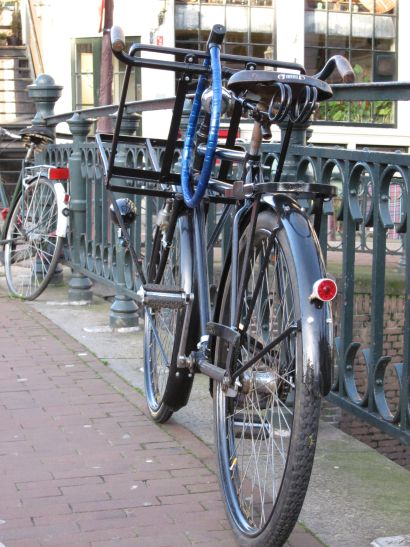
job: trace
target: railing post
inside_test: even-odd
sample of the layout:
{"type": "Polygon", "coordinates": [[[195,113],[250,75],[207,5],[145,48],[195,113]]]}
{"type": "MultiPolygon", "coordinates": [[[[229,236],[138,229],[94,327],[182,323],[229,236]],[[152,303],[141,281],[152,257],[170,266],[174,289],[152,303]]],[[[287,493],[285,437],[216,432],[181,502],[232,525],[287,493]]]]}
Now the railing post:
{"type": "MultiPolygon", "coordinates": [[[[85,233],[86,229],[86,185],[85,180],[82,174],[82,157],[81,146],[85,143],[93,121],[86,119],[82,119],[76,112],[68,121],[69,128],[73,136],[73,150],[69,159],[70,177],[70,223],[72,263],[76,266],[80,266],[80,251],[81,235],[85,233]]],[[[83,301],[90,302],[92,299],[91,283],[90,279],[74,269],[69,282],[69,287],[68,296],[70,301],[83,301]]]]}
{"type": "MultiPolygon", "coordinates": [[[[116,244],[117,278],[116,277],[115,288],[116,292],[115,297],[110,309],[109,323],[111,328],[125,328],[136,327],[138,324],[138,308],[135,302],[125,294],[124,289],[126,288],[125,273],[125,249],[116,237],[116,244]]],[[[131,114],[123,116],[121,127],[121,134],[132,136],[137,128],[137,116],[131,114]]],[[[121,166],[126,166],[126,154],[123,146],[119,145],[116,157],[116,165],[121,166]]],[[[115,193],[117,199],[123,197],[129,197],[129,194],[121,194],[115,193]]]]}
{"type": "MultiPolygon", "coordinates": [[[[298,162],[298,157],[293,155],[290,150],[286,157],[283,168],[281,179],[281,181],[296,181],[298,162]]],[[[290,146],[295,145],[306,146],[307,136],[307,131],[310,123],[304,123],[302,124],[296,123],[293,128],[290,140],[290,146]]],[[[281,135],[282,142],[288,124],[287,121],[279,124],[281,135]]]]}
{"type": "Polygon", "coordinates": [[[46,121],[45,118],[54,114],[54,108],[55,104],[60,97],[62,93],[63,86],[59,85],[56,85],[54,79],[50,76],[46,74],[41,74],[36,79],[34,84],[27,86],[28,94],[35,104],[36,113],[32,121],[32,125],[46,125],[46,121]]]}

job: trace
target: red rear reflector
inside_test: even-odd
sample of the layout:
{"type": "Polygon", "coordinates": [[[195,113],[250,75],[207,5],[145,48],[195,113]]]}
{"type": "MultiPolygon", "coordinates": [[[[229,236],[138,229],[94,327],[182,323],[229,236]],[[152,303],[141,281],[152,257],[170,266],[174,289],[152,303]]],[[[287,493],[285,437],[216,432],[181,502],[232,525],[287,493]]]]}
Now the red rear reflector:
{"type": "Polygon", "coordinates": [[[48,178],[51,180],[68,180],[69,178],[69,169],[65,167],[61,168],[53,167],[48,170],[48,178]]]}
{"type": "Polygon", "coordinates": [[[7,215],[9,210],[8,208],[4,208],[1,212],[1,216],[2,220],[6,220],[7,215]]]}
{"type": "Polygon", "coordinates": [[[334,280],[327,278],[322,278],[315,282],[313,287],[312,294],[311,298],[320,300],[325,302],[333,300],[337,294],[337,286],[334,280]]]}
{"type": "Polygon", "coordinates": [[[64,197],[64,203],[69,203],[70,201],[70,196],[69,194],[65,194],[64,197]]]}

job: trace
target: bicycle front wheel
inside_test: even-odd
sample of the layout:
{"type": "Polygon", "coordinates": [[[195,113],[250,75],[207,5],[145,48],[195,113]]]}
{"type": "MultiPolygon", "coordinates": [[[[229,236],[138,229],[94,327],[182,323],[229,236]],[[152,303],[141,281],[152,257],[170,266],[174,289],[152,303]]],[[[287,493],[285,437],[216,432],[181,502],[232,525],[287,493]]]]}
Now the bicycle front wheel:
{"type": "MultiPolygon", "coordinates": [[[[272,210],[259,213],[248,264],[244,263],[245,248],[250,228],[245,231],[240,242],[238,271],[246,270],[246,289],[241,303],[241,343],[233,369],[237,369],[252,359],[282,333],[289,332],[280,342],[265,353],[239,377],[240,383],[236,397],[225,396],[220,383],[214,382],[214,409],[215,433],[220,482],[224,497],[228,517],[241,545],[278,546],[284,543],[295,525],[304,500],[311,472],[315,448],[321,399],[312,391],[309,378],[302,382],[302,361],[303,357],[302,334],[299,327],[301,312],[294,257],[285,231],[279,227],[276,214],[272,210]]],[[[221,322],[229,324],[231,276],[230,272],[222,297],[221,322]]],[[[227,349],[221,341],[216,348],[216,362],[223,363],[227,349]]]]}
{"type": "MultiPolygon", "coordinates": [[[[146,399],[149,411],[153,419],[160,423],[164,423],[171,417],[172,413],[187,404],[193,381],[192,376],[187,369],[178,369],[177,362],[180,343],[186,308],[168,307],[166,303],[161,307],[151,308],[148,305],[145,309],[144,357],[144,378],[146,399]]],[[[171,245],[164,244],[164,234],[160,227],[156,227],[153,240],[152,253],[150,260],[148,281],[167,290],[176,290],[181,289],[188,294],[192,291],[192,273],[191,232],[188,225],[188,219],[186,215],[182,215],[177,221],[171,245]],[[163,271],[158,274],[164,252],[167,256],[163,271]]]]}
{"type": "Polygon", "coordinates": [[[4,257],[6,280],[10,293],[17,297],[28,300],[32,300],[36,298],[44,291],[52,276],[59,260],[63,244],[63,238],[56,234],[58,218],[57,196],[53,183],[46,178],[40,176],[25,188],[10,215],[6,235],[7,242],[4,247],[4,257]]]}

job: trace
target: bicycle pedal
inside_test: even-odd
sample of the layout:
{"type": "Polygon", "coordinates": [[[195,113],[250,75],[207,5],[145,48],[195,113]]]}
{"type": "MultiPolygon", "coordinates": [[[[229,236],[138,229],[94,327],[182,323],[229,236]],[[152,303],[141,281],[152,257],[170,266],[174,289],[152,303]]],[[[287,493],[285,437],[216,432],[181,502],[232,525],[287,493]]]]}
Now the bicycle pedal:
{"type": "Polygon", "coordinates": [[[235,345],[238,341],[240,337],[240,333],[236,330],[232,328],[222,324],[214,322],[207,322],[207,334],[220,338],[225,341],[229,344],[235,345]]]}
{"type": "Polygon", "coordinates": [[[190,297],[182,288],[177,288],[159,284],[147,284],[141,286],[137,293],[139,301],[146,306],[151,308],[154,310],[164,308],[176,309],[183,308],[187,305],[190,297]]]}

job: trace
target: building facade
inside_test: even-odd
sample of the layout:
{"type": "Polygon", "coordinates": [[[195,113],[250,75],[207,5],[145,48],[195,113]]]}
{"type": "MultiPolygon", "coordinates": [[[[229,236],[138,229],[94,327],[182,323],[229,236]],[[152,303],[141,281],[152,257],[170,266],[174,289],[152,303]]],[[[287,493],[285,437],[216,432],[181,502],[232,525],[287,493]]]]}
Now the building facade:
{"type": "MultiPolygon", "coordinates": [[[[224,24],[227,29],[224,51],[228,53],[278,59],[305,64],[308,74],[314,74],[332,54],[343,54],[350,60],[358,81],[410,81],[410,65],[405,60],[410,38],[405,26],[410,17],[410,2],[403,0],[115,0],[114,22],[124,28],[128,42],[138,41],[143,43],[204,49],[211,26],[216,23],[224,24]]],[[[97,104],[99,83],[101,48],[101,35],[99,29],[101,0],[69,0],[25,0],[23,7],[23,35],[34,31],[28,17],[28,10],[33,14],[45,72],[53,76],[56,83],[64,85],[64,93],[56,107],[58,112],[87,107],[97,104]]],[[[407,150],[410,144],[410,105],[405,102],[395,104],[385,101],[378,103],[327,104],[320,107],[311,142],[333,144],[354,148],[363,146],[407,150]]],[[[175,91],[175,75],[169,71],[135,70],[128,99],[152,99],[172,96],[175,91]]],[[[165,136],[170,112],[143,114],[143,132],[148,136],[165,136]]],[[[123,69],[114,61],[114,98],[118,99],[123,69]]],[[[246,123],[241,135],[247,137],[246,123]]]]}

